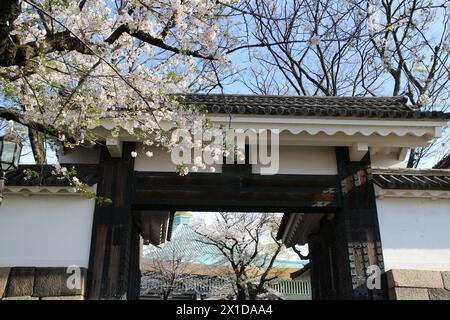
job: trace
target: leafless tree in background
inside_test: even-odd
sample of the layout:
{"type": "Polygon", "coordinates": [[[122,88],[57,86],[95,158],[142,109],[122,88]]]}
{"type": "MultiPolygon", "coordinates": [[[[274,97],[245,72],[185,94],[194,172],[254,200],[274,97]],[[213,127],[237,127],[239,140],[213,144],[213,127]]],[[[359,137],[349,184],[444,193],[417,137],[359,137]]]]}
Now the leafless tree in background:
{"type": "MultiPolygon", "coordinates": [[[[389,0],[295,0],[289,1],[273,0],[245,1],[237,9],[245,19],[248,43],[259,44],[248,47],[251,64],[244,80],[248,88],[254,93],[267,94],[289,93],[299,95],[346,96],[364,96],[403,95],[409,98],[411,105],[426,110],[447,110],[449,106],[450,82],[449,60],[450,46],[450,6],[448,1],[415,0],[411,1],[389,0]]],[[[422,159],[433,155],[446,153],[445,140],[441,140],[429,147],[411,150],[407,167],[417,167],[422,159]]]]}
{"type": "MultiPolygon", "coordinates": [[[[33,92],[42,87],[40,97],[52,91],[65,108],[73,103],[74,97],[89,98],[85,89],[87,80],[97,77],[93,72],[103,65],[109,65],[114,78],[129,84],[124,86],[133,94],[143,95],[127,77],[143,63],[136,63],[122,75],[111,63],[111,56],[102,57],[96,47],[107,46],[121,41],[122,36],[132,37],[137,49],[148,45],[157,53],[156,60],[164,61],[173,56],[192,56],[198,60],[194,73],[207,76],[202,84],[194,78],[186,88],[193,92],[227,91],[235,73],[247,67],[241,64],[242,57],[247,56],[251,63],[247,71],[238,75],[253,93],[340,96],[371,96],[406,95],[413,106],[428,110],[447,110],[449,105],[450,4],[448,0],[246,0],[223,3],[217,0],[217,17],[227,18],[220,26],[222,36],[217,37],[217,51],[225,58],[227,54],[232,61],[230,69],[223,68],[212,56],[200,54],[198,50],[180,50],[177,37],[172,37],[178,29],[174,23],[175,11],[156,37],[131,30],[127,25],[118,24],[105,39],[95,34],[100,30],[92,30],[92,38],[84,39],[85,30],[79,34],[73,33],[63,22],[71,20],[71,16],[57,16],[68,5],[79,7],[80,16],[87,14],[87,8],[96,2],[74,1],[63,2],[6,0],[1,2],[0,20],[8,22],[1,24],[0,44],[0,77],[4,84],[24,81],[22,85],[33,92]],[[86,58],[89,63],[69,67],[67,71],[52,67],[45,69],[50,75],[35,72],[39,58],[50,65],[56,62],[63,63],[71,54],[86,58]],[[41,31],[45,37],[28,41],[27,34],[34,29],[41,31]],[[52,81],[55,74],[59,77],[66,76],[73,79],[57,85],[52,81]],[[31,86],[28,80],[43,77],[42,86],[31,86]],[[15,28],[23,22],[27,27],[15,28]],[[26,2],[28,11],[22,10],[26,2]],[[32,13],[33,19],[25,18],[32,13]]],[[[66,132],[66,126],[54,127],[45,118],[32,121],[23,115],[26,106],[12,108],[1,100],[0,118],[17,122],[25,127],[23,137],[29,141],[36,163],[46,163],[46,143],[62,136],[70,143],[75,143],[79,135],[66,132]]],[[[119,1],[112,7],[119,15],[127,8],[134,12],[149,11],[156,20],[163,16],[162,3],[171,11],[171,1],[154,3],[156,7],[145,7],[145,2],[119,1]],[[143,10],[134,10],[135,5],[143,10]]],[[[411,150],[408,167],[416,167],[422,159],[444,153],[447,145],[440,140],[430,147],[411,150]]],[[[13,99],[24,94],[17,85],[6,91],[13,99]]],[[[38,95],[25,93],[25,97],[38,101],[39,107],[44,108],[49,104],[39,102],[38,95]]],[[[178,79],[177,70],[172,76],[178,79]]],[[[81,110],[86,104],[80,103],[81,110]]]]}

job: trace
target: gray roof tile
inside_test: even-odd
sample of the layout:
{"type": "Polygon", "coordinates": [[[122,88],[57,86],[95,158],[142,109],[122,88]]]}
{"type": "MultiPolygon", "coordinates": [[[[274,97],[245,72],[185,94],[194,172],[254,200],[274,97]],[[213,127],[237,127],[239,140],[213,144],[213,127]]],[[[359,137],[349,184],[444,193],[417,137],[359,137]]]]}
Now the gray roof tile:
{"type": "Polygon", "coordinates": [[[450,153],[442,159],[437,163],[436,164],[433,168],[436,169],[450,169],[450,153]]]}
{"type": "MultiPolygon", "coordinates": [[[[62,178],[51,173],[55,168],[51,165],[20,165],[18,170],[7,173],[6,178],[6,185],[13,186],[68,186],[70,185],[67,179],[62,178]],[[38,175],[28,180],[25,170],[31,170],[39,174],[38,175]]],[[[71,165],[69,164],[65,164],[62,166],[69,168],[75,167],[77,174],[77,178],[84,183],[89,185],[93,185],[98,182],[98,165],[80,164],[71,165]]]]}
{"type": "Polygon", "coordinates": [[[450,170],[422,169],[373,169],[373,175],[374,183],[384,189],[403,189],[426,190],[450,190],[450,170]]]}
{"type": "Polygon", "coordinates": [[[265,95],[205,94],[192,94],[184,96],[186,105],[203,105],[209,113],[240,114],[283,115],[334,117],[394,118],[411,118],[418,119],[427,118],[450,119],[450,113],[446,113],[439,111],[421,111],[408,106],[406,97],[402,96],[388,97],[334,97],[312,96],[275,96],[265,95]]]}

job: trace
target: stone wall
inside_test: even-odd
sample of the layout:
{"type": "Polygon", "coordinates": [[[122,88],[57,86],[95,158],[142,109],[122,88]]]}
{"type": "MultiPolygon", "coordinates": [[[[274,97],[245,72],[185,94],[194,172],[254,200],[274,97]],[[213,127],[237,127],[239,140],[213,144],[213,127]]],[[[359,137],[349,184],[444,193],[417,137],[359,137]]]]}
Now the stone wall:
{"type": "Polygon", "coordinates": [[[73,275],[67,272],[67,268],[63,267],[0,267],[0,300],[84,300],[85,293],[86,269],[80,267],[79,288],[69,289],[67,282],[69,278],[73,275]]]}
{"type": "Polygon", "coordinates": [[[389,290],[389,300],[450,300],[450,271],[433,271],[417,270],[395,269],[391,269],[386,273],[389,290]]]}

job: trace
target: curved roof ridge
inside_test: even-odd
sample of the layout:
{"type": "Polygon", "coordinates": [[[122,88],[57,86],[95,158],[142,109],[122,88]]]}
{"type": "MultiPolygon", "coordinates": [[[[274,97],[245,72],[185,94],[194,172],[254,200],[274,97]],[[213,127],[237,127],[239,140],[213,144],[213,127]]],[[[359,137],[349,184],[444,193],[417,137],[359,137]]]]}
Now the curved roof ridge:
{"type": "Polygon", "coordinates": [[[275,98],[287,98],[306,99],[310,98],[313,99],[331,99],[329,100],[336,99],[362,99],[362,100],[366,99],[370,100],[377,99],[383,100],[383,99],[403,101],[404,102],[408,101],[408,99],[405,95],[391,96],[321,96],[317,95],[307,96],[293,95],[295,94],[282,95],[262,94],[262,95],[242,93],[231,94],[227,93],[226,94],[214,93],[196,93],[194,94],[186,94],[183,96],[214,97],[252,97],[275,98]]]}
{"type": "Polygon", "coordinates": [[[408,105],[408,99],[404,96],[381,96],[377,97],[357,96],[307,96],[273,95],[229,94],[187,94],[182,96],[184,99],[184,103],[191,106],[204,105],[207,112],[215,114],[231,114],[274,115],[336,117],[377,118],[432,119],[450,119],[450,113],[445,113],[441,111],[423,111],[413,106],[408,105]]]}
{"type": "Polygon", "coordinates": [[[450,170],[442,169],[414,169],[410,168],[392,169],[384,169],[378,168],[372,170],[374,183],[384,189],[401,189],[424,190],[450,190],[450,170]]]}

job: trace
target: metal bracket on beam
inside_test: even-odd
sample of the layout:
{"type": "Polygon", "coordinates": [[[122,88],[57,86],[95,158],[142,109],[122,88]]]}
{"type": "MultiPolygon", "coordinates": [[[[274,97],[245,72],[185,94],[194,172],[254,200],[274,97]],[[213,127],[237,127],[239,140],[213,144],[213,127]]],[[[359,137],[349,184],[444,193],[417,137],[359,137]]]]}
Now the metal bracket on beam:
{"type": "Polygon", "coordinates": [[[361,161],[364,156],[366,155],[369,150],[369,148],[367,144],[363,143],[358,143],[349,148],[349,153],[350,161],[355,162],[361,161]]]}
{"type": "Polygon", "coordinates": [[[106,146],[111,156],[111,157],[116,158],[122,157],[122,150],[123,142],[121,141],[116,137],[108,137],[106,140],[106,146]]]}

